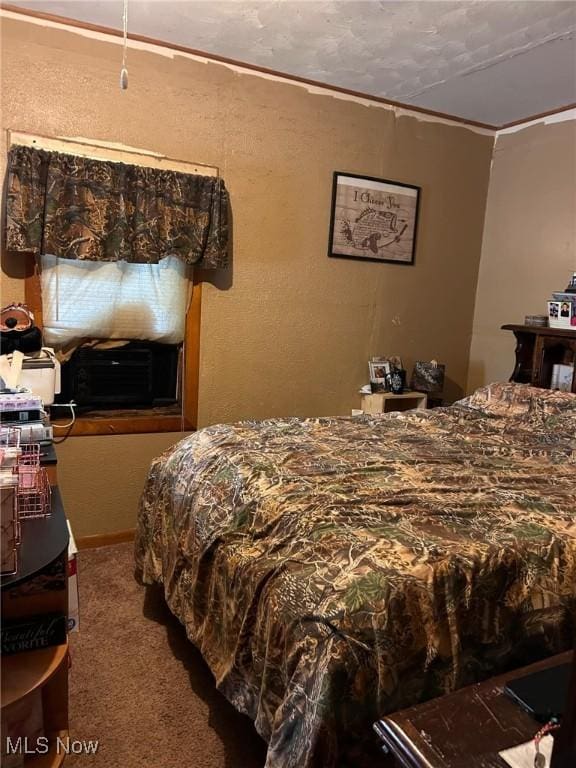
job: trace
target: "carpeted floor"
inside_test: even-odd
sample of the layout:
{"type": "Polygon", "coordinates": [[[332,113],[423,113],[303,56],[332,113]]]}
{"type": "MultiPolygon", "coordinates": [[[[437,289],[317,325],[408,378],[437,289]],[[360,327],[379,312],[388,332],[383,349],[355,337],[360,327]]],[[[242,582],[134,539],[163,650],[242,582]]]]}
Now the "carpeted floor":
{"type": "Polygon", "coordinates": [[[71,636],[72,666],[70,672],[70,730],[72,739],[99,739],[97,755],[67,756],[66,766],[80,768],[91,766],[111,768],[262,768],[265,762],[265,744],[256,733],[250,720],[236,712],[216,689],[212,675],[199,654],[187,639],[179,622],[170,614],[157,590],[140,586],[133,577],[132,543],[81,551],[79,555],[80,612],[80,632],[71,636]]]}

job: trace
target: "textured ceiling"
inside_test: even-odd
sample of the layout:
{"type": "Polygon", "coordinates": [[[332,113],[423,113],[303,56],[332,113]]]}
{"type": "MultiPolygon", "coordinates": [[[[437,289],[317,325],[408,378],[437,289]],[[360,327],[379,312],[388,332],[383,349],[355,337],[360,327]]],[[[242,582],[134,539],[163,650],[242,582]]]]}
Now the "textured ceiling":
{"type": "MultiPolygon", "coordinates": [[[[576,2],[549,0],[470,0],[463,2],[429,0],[419,1],[379,2],[375,0],[263,0],[256,2],[205,0],[129,0],[129,31],[298,76],[490,124],[501,125],[576,102],[576,2]]],[[[51,2],[23,1],[16,5],[115,28],[121,28],[122,0],[51,2]]]]}

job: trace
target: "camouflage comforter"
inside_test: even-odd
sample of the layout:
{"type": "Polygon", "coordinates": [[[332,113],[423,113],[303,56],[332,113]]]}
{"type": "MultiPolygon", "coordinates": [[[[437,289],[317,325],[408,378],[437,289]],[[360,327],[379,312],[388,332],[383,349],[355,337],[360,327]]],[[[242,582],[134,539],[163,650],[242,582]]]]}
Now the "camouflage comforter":
{"type": "Polygon", "coordinates": [[[136,545],[136,563],[145,583],[161,582],[167,602],[211,667],[219,689],[239,710],[249,715],[268,744],[266,768],[299,768],[355,765],[371,740],[371,722],[382,714],[569,647],[576,627],[576,396],[512,384],[488,386],[450,408],[349,418],[281,419],[209,427],[185,439],[153,462],[141,502],[136,545]]]}

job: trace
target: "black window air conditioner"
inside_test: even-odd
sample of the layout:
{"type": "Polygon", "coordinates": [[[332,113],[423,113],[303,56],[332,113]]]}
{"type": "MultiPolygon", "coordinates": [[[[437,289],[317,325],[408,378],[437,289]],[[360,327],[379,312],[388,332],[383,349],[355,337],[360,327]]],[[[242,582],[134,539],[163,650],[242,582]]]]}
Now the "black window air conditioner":
{"type": "Polygon", "coordinates": [[[102,408],[125,408],[148,407],[176,404],[177,398],[179,346],[154,343],[131,342],[125,346],[112,349],[98,349],[83,347],[76,350],[68,362],[62,365],[62,390],[58,399],[61,403],[73,400],[81,407],[102,408]]]}

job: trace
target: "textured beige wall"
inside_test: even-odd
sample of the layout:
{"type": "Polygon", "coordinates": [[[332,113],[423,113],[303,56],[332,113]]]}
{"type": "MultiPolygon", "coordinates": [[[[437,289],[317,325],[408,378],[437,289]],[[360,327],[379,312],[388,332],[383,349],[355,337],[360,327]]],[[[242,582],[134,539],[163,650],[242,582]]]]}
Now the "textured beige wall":
{"type": "Polygon", "coordinates": [[[469,392],[488,382],[508,379],[513,369],[515,340],[512,333],[500,330],[502,325],[508,323],[522,323],[527,314],[546,314],[546,303],[553,291],[563,290],[576,266],[576,120],[547,124],[542,123],[499,136],[495,146],[486,213],[486,220],[476,300],[468,384],[469,392]]]}
{"type": "MultiPolygon", "coordinates": [[[[178,159],[220,166],[232,199],[234,262],[232,273],[206,285],[203,293],[199,424],[291,414],[300,415],[343,414],[358,406],[357,388],[367,380],[367,359],[374,354],[401,353],[408,367],[415,360],[436,357],[447,364],[449,398],[460,396],[466,384],[473,309],[493,137],[457,125],[420,119],[356,100],[309,92],[304,87],[237,72],[217,63],[204,63],[171,53],[130,50],[130,88],[123,94],[118,87],[120,52],[118,44],[5,18],[2,28],[3,56],[2,63],[3,127],[55,136],[86,137],[157,151],[178,159]],[[333,170],[361,173],[421,185],[422,199],[416,266],[410,267],[330,258],[326,257],[333,170]]],[[[60,447],[62,484],[79,535],[132,526],[145,465],[171,437],[74,438],[60,447]],[[131,465],[130,475],[118,469],[120,462],[131,465]],[[98,476],[88,483],[91,470],[98,476]]],[[[4,276],[4,295],[8,298],[22,290],[20,280],[4,276]]]]}
{"type": "Polygon", "coordinates": [[[179,439],[179,434],[166,433],[162,434],[142,435],[92,436],[71,438],[57,446],[58,462],[58,478],[68,516],[76,536],[81,536],[126,529],[134,526],[139,496],[144,484],[151,459],[159,454],[179,439]]]}

